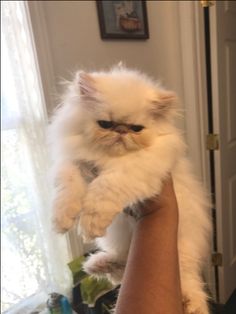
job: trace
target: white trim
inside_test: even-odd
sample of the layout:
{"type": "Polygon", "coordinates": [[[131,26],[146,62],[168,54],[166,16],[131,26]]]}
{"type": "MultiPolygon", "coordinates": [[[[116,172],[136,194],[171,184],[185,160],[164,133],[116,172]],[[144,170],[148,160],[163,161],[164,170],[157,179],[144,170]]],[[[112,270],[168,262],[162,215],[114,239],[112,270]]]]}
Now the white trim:
{"type": "Polygon", "coordinates": [[[197,171],[197,176],[204,181],[205,185],[209,187],[208,161],[205,145],[205,138],[208,130],[207,119],[207,105],[204,52],[204,42],[203,23],[201,13],[199,10],[199,4],[191,1],[179,1],[179,10],[180,30],[182,61],[184,98],[185,106],[186,129],[186,133],[189,149],[190,157],[197,171]]]}
{"type": "MultiPolygon", "coordinates": [[[[219,101],[219,84],[218,61],[218,37],[219,35],[217,31],[217,17],[216,6],[212,6],[210,13],[211,45],[211,47],[215,47],[215,49],[211,49],[211,60],[212,68],[211,66],[212,74],[212,88],[213,110],[213,114],[214,132],[220,134],[220,123],[219,110],[220,106],[219,101]]],[[[214,157],[215,183],[216,220],[217,238],[217,248],[219,252],[223,253],[223,229],[224,227],[222,223],[224,220],[222,216],[223,215],[222,198],[222,189],[221,185],[222,183],[222,179],[221,168],[222,170],[221,161],[220,150],[215,152],[214,157]]],[[[219,300],[222,304],[226,302],[225,293],[224,268],[219,266],[218,270],[219,280],[219,300]]]]}
{"type": "Polygon", "coordinates": [[[203,175],[203,181],[210,192],[211,185],[210,180],[210,168],[209,153],[206,148],[206,136],[208,132],[208,106],[207,93],[206,70],[205,42],[204,20],[203,15],[203,9],[198,2],[193,2],[195,14],[195,29],[196,51],[196,69],[197,73],[196,78],[198,88],[197,92],[198,96],[198,101],[197,106],[199,109],[199,123],[200,121],[199,129],[199,133],[201,145],[201,160],[203,175]]]}
{"type": "Polygon", "coordinates": [[[44,111],[44,117],[46,122],[48,117],[47,113],[47,109],[45,96],[44,91],[42,84],[42,76],[40,71],[38,54],[37,53],[35,40],[30,13],[28,4],[29,3],[24,1],[23,4],[25,10],[27,22],[29,32],[30,40],[31,38],[32,49],[34,57],[34,62],[36,69],[37,75],[37,79],[39,86],[40,90],[39,90],[41,98],[43,111],[44,111]]]}
{"type": "Polygon", "coordinates": [[[53,109],[55,106],[55,101],[54,101],[56,93],[55,74],[53,67],[53,60],[51,52],[50,45],[47,33],[46,22],[42,5],[42,1],[27,1],[31,22],[32,27],[33,31],[35,46],[37,54],[42,83],[48,114],[52,113],[53,109]]]}
{"type": "Polygon", "coordinates": [[[70,249],[72,258],[73,259],[82,255],[85,253],[85,250],[82,238],[78,233],[77,227],[76,225],[73,229],[69,230],[67,239],[68,245],[70,249]]]}
{"type": "MultiPolygon", "coordinates": [[[[178,1],[179,9],[180,32],[182,60],[182,68],[185,111],[185,116],[186,134],[189,150],[190,159],[192,160],[197,176],[203,181],[206,188],[210,191],[210,169],[209,158],[205,143],[206,143],[206,135],[208,131],[207,90],[206,80],[205,51],[204,23],[203,16],[203,11],[198,1],[178,1]]],[[[209,257],[208,267],[205,272],[206,279],[214,298],[215,298],[215,278],[210,256],[209,257]]]]}

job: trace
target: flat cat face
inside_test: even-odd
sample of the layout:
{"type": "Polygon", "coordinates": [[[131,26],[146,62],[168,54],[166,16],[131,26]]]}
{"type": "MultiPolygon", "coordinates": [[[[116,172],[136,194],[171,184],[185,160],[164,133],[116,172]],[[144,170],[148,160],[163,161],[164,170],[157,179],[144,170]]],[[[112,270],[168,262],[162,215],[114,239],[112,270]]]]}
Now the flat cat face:
{"type": "Polygon", "coordinates": [[[150,132],[145,129],[147,128],[143,125],[126,123],[125,119],[122,121],[104,120],[96,120],[97,125],[92,129],[94,130],[91,134],[91,138],[93,143],[98,145],[109,153],[113,155],[119,154],[124,154],[129,151],[137,150],[141,149],[150,145],[151,139],[150,132]]]}
{"type": "Polygon", "coordinates": [[[80,101],[79,105],[81,110],[80,129],[88,144],[111,155],[120,155],[145,148],[149,146],[160,130],[158,128],[165,119],[170,116],[173,109],[173,104],[176,98],[174,93],[160,88],[152,81],[148,78],[137,72],[125,69],[116,69],[109,72],[87,73],[78,73],[75,81],[80,94],[80,101]]]}

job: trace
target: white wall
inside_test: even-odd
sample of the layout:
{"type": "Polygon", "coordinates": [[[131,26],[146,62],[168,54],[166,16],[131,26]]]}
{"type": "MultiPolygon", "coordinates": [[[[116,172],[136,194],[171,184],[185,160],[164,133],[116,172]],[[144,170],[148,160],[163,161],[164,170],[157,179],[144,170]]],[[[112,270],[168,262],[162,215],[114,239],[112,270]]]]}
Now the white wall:
{"type": "MultiPolygon", "coordinates": [[[[121,60],[125,62],[127,66],[139,68],[154,77],[160,79],[167,87],[176,91],[182,100],[183,96],[183,88],[180,39],[179,26],[178,1],[147,1],[147,11],[150,35],[150,39],[146,40],[102,40],[100,37],[99,26],[95,1],[29,1],[29,5],[36,38],[36,46],[40,46],[40,41],[37,40],[40,37],[42,30],[39,24],[43,21],[49,45],[50,58],[52,65],[52,78],[56,83],[62,78],[70,78],[70,72],[80,68],[91,69],[98,69],[111,66],[121,60]],[[39,19],[39,13],[41,20],[37,26],[36,19],[39,19]],[[39,12],[38,5],[40,6],[41,12],[39,12]]],[[[48,47],[37,47],[41,51],[41,58],[44,58],[45,50],[48,47]]],[[[183,121],[178,124],[184,128],[183,121]]]]}

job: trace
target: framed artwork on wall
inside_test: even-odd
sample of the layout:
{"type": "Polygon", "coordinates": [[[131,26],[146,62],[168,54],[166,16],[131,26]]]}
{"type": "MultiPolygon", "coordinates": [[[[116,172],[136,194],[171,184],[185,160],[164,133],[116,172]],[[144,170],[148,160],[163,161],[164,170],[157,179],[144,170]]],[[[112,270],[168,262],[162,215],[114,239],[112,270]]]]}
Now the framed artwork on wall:
{"type": "Polygon", "coordinates": [[[148,23],[147,16],[146,1],[106,1],[96,1],[97,5],[98,17],[99,21],[101,38],[104,39],[148,39],[149,37],[148,23]]]}

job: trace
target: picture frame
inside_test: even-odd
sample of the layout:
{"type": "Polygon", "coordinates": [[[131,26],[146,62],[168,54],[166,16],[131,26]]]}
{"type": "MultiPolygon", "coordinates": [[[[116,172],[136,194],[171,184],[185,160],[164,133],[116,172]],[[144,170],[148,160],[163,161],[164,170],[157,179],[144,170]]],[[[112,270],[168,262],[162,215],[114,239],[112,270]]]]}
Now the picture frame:
{"type": "Polygon", "coordinates": [[[149,35],[148,21],[147,14],[146,1],[122,1],[118,0],[114,1],[103,1],[99,0],[101,1],[96,1],[101,38],[104,39],[148,39],[149,35]]]}

